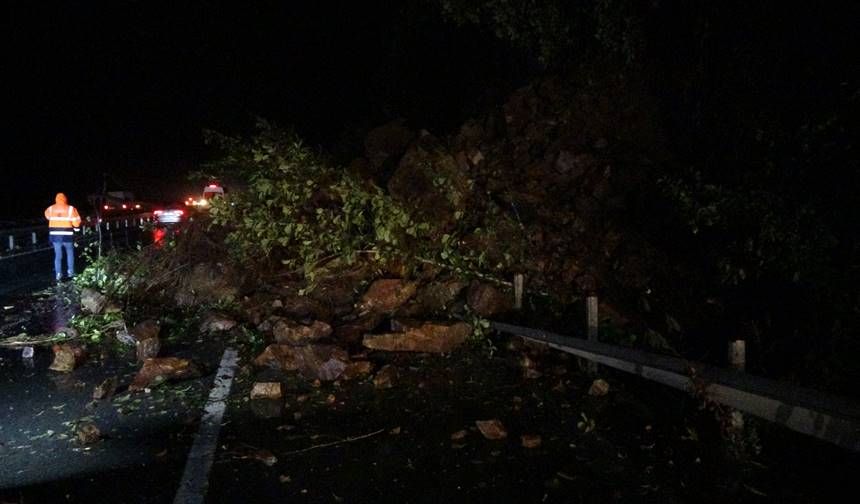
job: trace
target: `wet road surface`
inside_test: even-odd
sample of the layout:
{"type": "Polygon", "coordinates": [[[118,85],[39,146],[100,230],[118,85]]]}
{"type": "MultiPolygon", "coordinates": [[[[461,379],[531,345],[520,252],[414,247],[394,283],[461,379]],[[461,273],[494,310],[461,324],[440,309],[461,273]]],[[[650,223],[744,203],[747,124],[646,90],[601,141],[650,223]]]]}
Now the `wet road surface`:
{"type": "Polygon", "coordinates": [[[0,295],[9,298],[16,296],[25,296],[30,293],[46,287],[50,284],[52,278],[53,260],[53,251],[45,250],[17,257],[0,260],[0,295]]]}
{"type": "MultiPolygon", "coordinates": [[[[0,296],[12,297],[17,296],[25,296],[51,285],[53,277],[53,261],[54,253],[49,243],[44,242],[33,245],[34,249],[28,248],[16,253],[12,256],[6,255],[0,255],[0,296]]],[[[148,243],[152,241],[156,230],[144,231],[137,227],[123,227],[103,234],[103,244],[104,250],[134,246],[138,243],[148,243]]],[[[76,269],[79,273],[86,265],[84,250],[88,245],[97,242],[97,235],[93,233],[85,237],[78,238],[75,245],[76,269]]]]}
{"type": "MultiPolygon", "coordinates": [[[[56,373],[47,370],[51,357],[43,351],[37,353],[33,368],[23,365],[18,355],[5,351],[0,358],[0,458],[0,495],[13,500],[21,498],[27,502],[90,502],[120,492],[124,495],[113,502],[168,502],[175,490],[177,475],[184,462],[184,453],[193,433],[194,411],[187,411],[186,401],[176,402],[157,392],[140,399],[121,394],[110,401],[91,403],[93,389],[109,376],[118,376],[126,383],[135,372],[127,366],[111,363],[86,365],[72,374],[56,373]],[[76,438],[75,427],[82,422],[93,422],[102,433],[103,440],[90,446],[81,444],[76,438]]],[[[205,387],[205,383],[185,383],[189,393],[205,387]]]]}
{"type": "MultiPolygon", "coordinates": [[[[860,465],[856,456],[799,435],[757,424],[763,454],[740,464],[725,456],[725,443],[708,441],[712,416],[687,395],[643,380],[607,373],[613,391],[603,398],[588,395],[590,381],[565,354],[537,351],[531,354],[541,372],[526,378],[519,362],[524,350],[487,352],[472,349],[445,356],[372,353],[367,356],[377,368],[391,363],[399,371],[391,389],[376,389],[370,375],[353,381],[314,384],[300,377],[244,365],[238,371],[227,404],[205,502],[651,502],[800,502],[827,501],[851,486],[860,465]],[[282,381],[286,400],[272,402],[247,400],[254,381],[282,381]],[[503,440],[486,440],[476,428],[475,420],[501,419],[510,435],[503,440]],[[523,447],[520,435],[540,435],[538,447],[523,447]]],[[[173,503],[225,341],[192,336],[186,341],[166,341],[161,354],[193,358],[204,370],[202,378],[161,385],[146,393],[128,394],[122,386],[111,399],[92,401],[93,388],[109,377],[127,385],[138,368],[131,352],[115,345],[101,345],[73,374],[49,371],[50,349],[38,348],[33,361],[23,360],[19,350],[0,350],[0,502],[31,503],[75,502],[173,503]],[[101,441],[87,446],[76,439],[76,427],[91,422],[103,433],[101,441]]],[[[3,335],[48,332],[66,324],[74,309],[68,285],[31,295],[0,298],[3,335]]]]}
{"type": "MultiPolygon", "coordinates": [[[[20,350],[0,349],[0,501],[33,503],[72,502],[96,502],[139,503],[172,502],[195,433],[202,403],[212,381],[212,372],[207,372],[199,379],[165,384],[145,393],[130,394],[124,390],[138,369],[132,351],[106,346],[100,354],[90,355],[84,365],[69,374],[48,370],[53,355],[49,348],[37,346],[33,360],[23,359],[20,350]],[[76,438],[76,428],[85,423],[93,423],[100,431],[103,439],[90,445],[83,444],[76,438]],[[120,386],[110,399],[93,401],[93,389],[108,378],[116,378],[120,386]]],[[[1,299],[5,314],[4,335],[21,331],[37,334],[65,325],[72,312],[65,286],[34,296],[1,299]]],[[[194,349],[194,358],[210,371],[221,343],[209,341],[207,349],[194,349]]],[[[192,354],[192,347],[168,344],[163,353],[180,356],[192,354]]]]}

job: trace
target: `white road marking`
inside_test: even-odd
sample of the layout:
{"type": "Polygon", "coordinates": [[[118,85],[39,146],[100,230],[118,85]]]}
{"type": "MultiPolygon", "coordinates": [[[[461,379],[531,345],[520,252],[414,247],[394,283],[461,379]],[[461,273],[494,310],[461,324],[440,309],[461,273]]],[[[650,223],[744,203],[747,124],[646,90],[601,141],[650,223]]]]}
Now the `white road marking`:
{"type": "Polygon", "coordinates": [[[212,465],[222,420],[226,407],[226,400],[229,394],[238,361],[238,354],[233,348],[227,348],[224,353],[207,402],[205,406],[199,429],[189,453],[181,482],[173,504],[198,504],[203,503],[208,485],[208,475],[212,465]]]}

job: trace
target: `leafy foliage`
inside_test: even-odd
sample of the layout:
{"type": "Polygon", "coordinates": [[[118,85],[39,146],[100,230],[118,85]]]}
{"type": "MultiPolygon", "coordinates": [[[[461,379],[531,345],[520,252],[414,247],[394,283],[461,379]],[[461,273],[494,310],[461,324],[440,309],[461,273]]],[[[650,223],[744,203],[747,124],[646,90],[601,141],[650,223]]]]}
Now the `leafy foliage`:
{"type": "Polygon", "coordinates": [[[552,0],[530,0],[515,2],[507,0],[490,0],[483,2],[467,2],[452,0],[442,0],[443,13],[460,24],[489,25],[496,36],[524,48],[536,50],[542,62],[547,63],[556,57],[558,53],[571,43],[571,27],[566,18],[564,3],[552,0]]]}
{"type": "Polygon", "coordinates": [[[814,207],[790,202],[773,190],[761,189],[748,185],[732,186],[706,183],[698,171],[685,178],[663,177],[660,184],[686,226],[691,233],[709,235],[707,240],[721,245],[712,249],[713,261],[718,266],[722,284],[737,284],[749,278],[757,278],[769,273],[797,280],[813,276],[822,259],[835,244],[835,239],[818,217],[814,207]]]}
{"type": "Polygon", "coordinates": [[[77,330],[82,337],[90,342],[97,343],[101,341],[108,331],[117,329],[123,322],[123,316],[121,312],[110,312],[97,315],[77,315],[71,319],[70,324],[73,328],[77,330]]]}
{"type": "Polygon", "coordinates": [[[89,265],[73,280],[78,287],[95,289],[114,301],[126,306],[135,301],[144,301],[149,302],[164,297],[173,298],[183,278],[182,273],[190,270],[192,265],[203,262],[212,262],[223,257],[225,248],[205,233],[200,223],[195,222],[183,228],[181,234],[169,232],[157,242],[139,246],[131,250],[109,250],[99,258],[94,256],[92,249],[85,249],[84,254],[89,265]]]}
{"type": "Polygon", "coordinates": [[[360,179],[344,170],[333,166],[305,145],[294,133],[280,129],[261,119],[257,134],[250,141],[209,133],[209,140],[224,149],[224,156],[210,168],[248,182],[246,190],[216,201],[211,208],[212,223],[229,229],[227,239],[234,253],[243,261],[259,262],[275,260],[290,268],[301,270],[310,279],[323,262],[336,258],[350,265],[361,255],[384,264],[392,260],[406,261],[411,269],[421,263],[430,263],[464,274],[483,275],[492,270],[487,263],[485,254],[463,246],[464,233],[479,231],[462,211],[455,214],[455,227],[440,236],[432,223],[420,221],[406,205],[398,202],[373,182],[360,179]]]}
{"type": "Polygon", "coordinates": [[[296,135],[278,129],[261,120],[258,135],[248,144],[224,136],[210,135],[210,139],[218,142],[228,155],[218,163],[248,183],[247,189],[239,194],[215,201],[211,210],[212,223],[230,228],[228,241],[241,259],[255,261],[273,256],[289,267],[303,267],[309,274],[321,260],[333,256],[354,261],[358,254],[370,250],[385,258],[427,229],[426,225],[414,222],[406,211],[384,195],[378,187],[364,183],[344,172],[333,168],[301,142],[296,135]]]}
{"type": "Polygon", "coordinates": [[[619,55],[628,62],[635,60],[641,50],[643,37],[640,26],[642,19],[635,10],[636,3],[631,0],[593,0],[581,2],[572,2],[561,0],[485,0],[477,2],[462,0],[438,0],[445,16],[460,25],[475,25],[489,29],[500,39],[505,40],[534,54],[545,66],[555,66],[569,62],[569,58],[573,53],[590,51],[596,47],[609,53],[619,55]]]}
{"type": "Polygon", "coordinates": [[[144,272],[140,271],[135,273],[135,270],[129,267],[136,261],[131,256],[136,255],[110,251],[97,258],[94,253],[95,244],[91,244],[85,248],[82,255],[88,264],[86,268],[74,278],[74,284],[81,288],[92,288],[111,297],[124,297],[128,292],[130,273],[141,278],[144,272]]]}

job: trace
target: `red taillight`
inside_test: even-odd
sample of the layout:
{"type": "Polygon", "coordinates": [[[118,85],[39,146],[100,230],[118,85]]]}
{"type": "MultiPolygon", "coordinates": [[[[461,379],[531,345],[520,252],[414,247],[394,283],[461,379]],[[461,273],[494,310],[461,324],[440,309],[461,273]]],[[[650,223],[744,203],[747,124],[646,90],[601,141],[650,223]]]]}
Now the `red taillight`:
{"type": "Polygon", "coordinates": [[[108,205],[104,205],[103,209],[105,210],[109,210],[109,206],[108,205]]]}
{"type": "Polygon", "coordinates": [[[161,210],[155,210],[153,213],[156,215],[160,215],[164,212],[161,210]]]}
{"type": "Polygon", "coordinates": [[[126,204],[123,204],[122,207],[123,209],[127,209],[128,208],[126,204]]]}
{"type": "Polygon", "coordinates": [[[184,215],[184,211],[182,210],[178,210],[178,214],[180,215],[184,215]]]}

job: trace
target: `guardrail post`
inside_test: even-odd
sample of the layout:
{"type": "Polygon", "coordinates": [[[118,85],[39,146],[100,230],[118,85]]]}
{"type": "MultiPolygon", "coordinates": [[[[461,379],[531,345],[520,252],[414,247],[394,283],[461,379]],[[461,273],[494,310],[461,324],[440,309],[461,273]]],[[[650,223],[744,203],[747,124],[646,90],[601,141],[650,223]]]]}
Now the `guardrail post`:
{"type": "Polygon", "coordinates": [[[711,400],[737,410],[732,412],[730,434],[735,437],[743,428],[743,414],[750,414],[796,431],[860,453],[860,405],[853,400],[819,391],[801,388],[794,384],[746,375],[739,377],[737,371],[713,367],[678,357],[657,354],[603,343],[589,344],[581,338],[574,338],[541,330],[516,326],[499,322],[490,322],[494,330],[522,337],[527,340],[542,343],[585,360],[593,360],[608,368],[614,368],[686,392],[701,390],[702,383],[690,376],[692,369],[705,380],[704,394],[711,400]]]}
{"type": "Polygon", "coordinates": [[[524,277],[522,273],[518,273],[514,275],[514,310],[522,310],[522,303],[524,283],[524,277]]]}
{"type": "MultiPolygon", "coordinates": [[[[598,298],[596,294],[591,294],[586,297],[587,338],[590,341],[598,342],[599,337],[599,325],[598,302],[598,298]]],[[[597,362],[589,361],[586,366],[586,370],[592,375],[597,374],[598,370],[597,362]]]]}
{"type": "Polygon", "coordinates": [[[8,238],[8,248],[10,251],[14,251],[15,247],[14,235],[9,235],[8,238]]]}
{"type": "MultiPolygon", "coordinates": [[[[745,340],[740,339],[728,342],[728,362],[731,367],[741,372],[745,371],[746,367],[745,340]]],[[[739,435],[745,429],[745,421],[744,414],[739,410],[731,409],[729,418],[730,422],[729,426],[730,430],[730,434],[739,435]]]]}
{"type": "Polygon", "coordinates": [[[745,340],[740,340],[730,341],[728,345],[728,360],[731,367],[740,371],[745,371],[746,365],[745,344],[745,340]]]}
{"type": "Polygon", "coordinates": [[[36,232],[32,232],[31,235],[31,240],[33,246],[37,245],[37,234],[36,232]]]}

